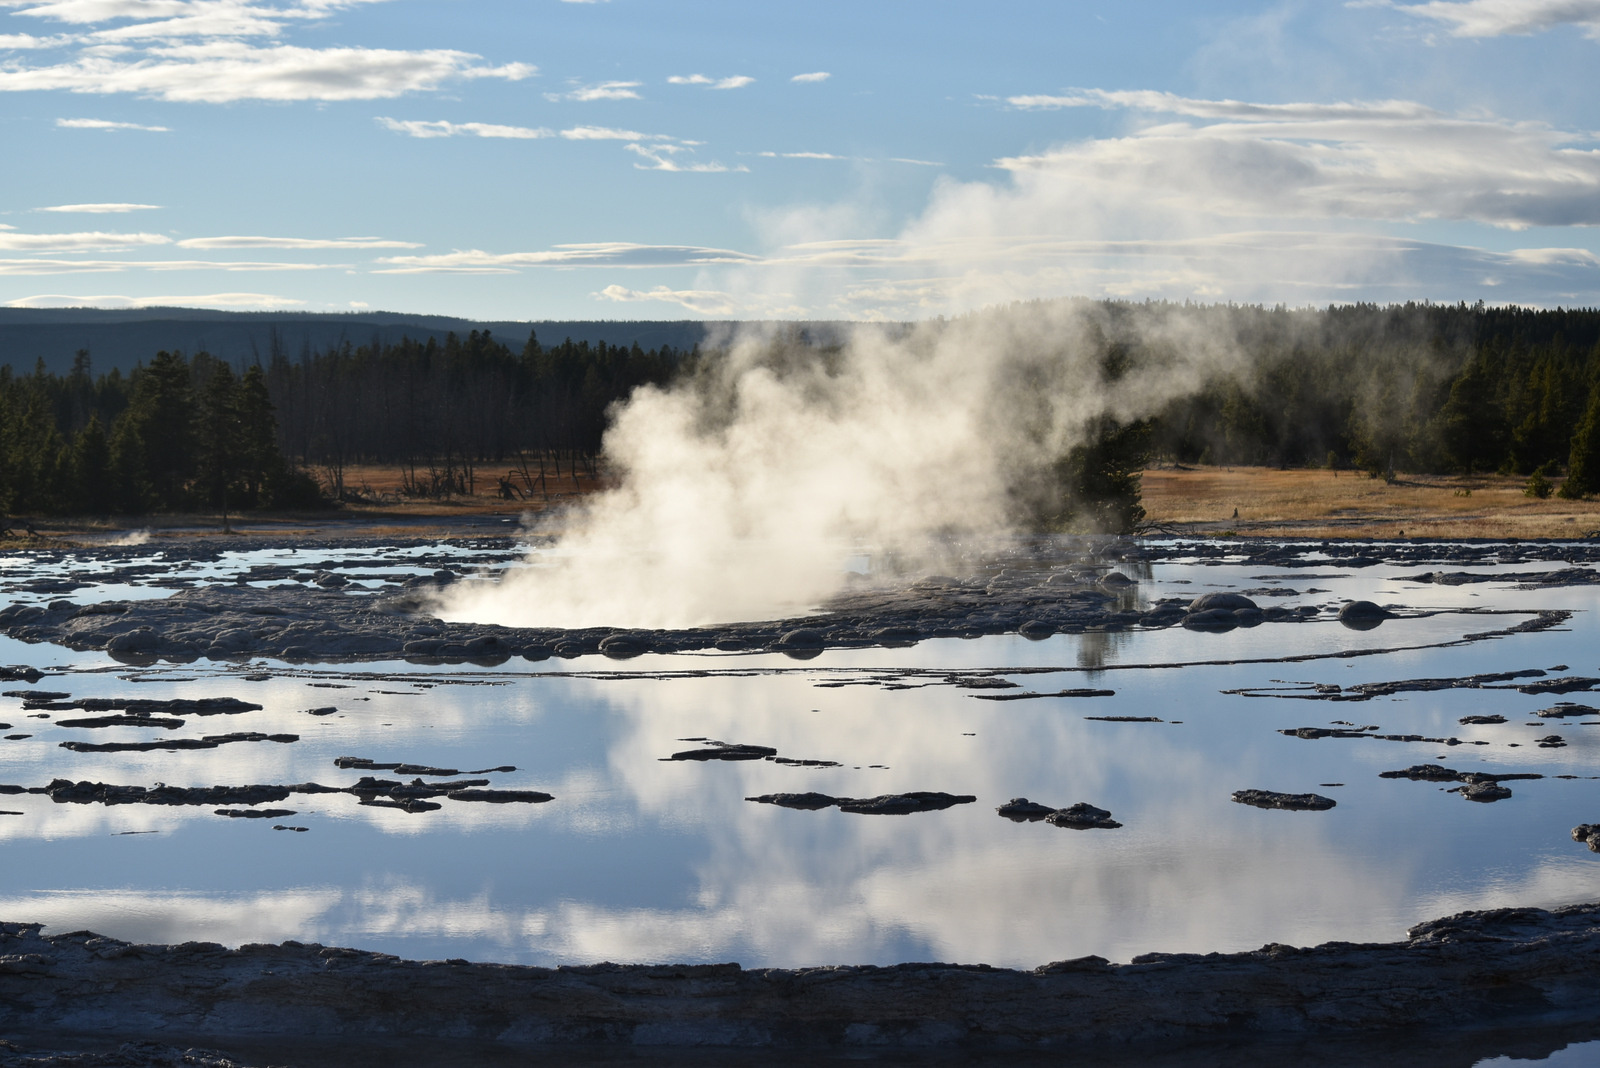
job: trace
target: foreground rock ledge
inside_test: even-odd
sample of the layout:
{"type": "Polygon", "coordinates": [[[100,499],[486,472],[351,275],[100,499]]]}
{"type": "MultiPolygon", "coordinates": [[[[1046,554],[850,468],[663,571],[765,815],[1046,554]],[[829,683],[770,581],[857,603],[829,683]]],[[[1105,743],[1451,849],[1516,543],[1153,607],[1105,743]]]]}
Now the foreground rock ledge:
{"type": "Polygon", "coordinates": [[[132,1035],[449,1038],[535,1046],[559,1044],[827,1048],[900,1046],[1006,1048],[1239,1036],[1357,1033],[1418,1025],[1473,1028],[1590,1023],[1600,1020],[1600,903],[1547,911],[1529,908],[1468,912],[1417,926],[1405,942],[1382,944],[1329,943],[1311,949],[1275,945],[1237,954],[1146,954],[1123,966],[1092,956],[1025,971],[943,964],[745,970],[736,965],[529,967],[447,961],[414,962],[382,954],[294,943],[227,948],[207,943],[143,947],[83,932],[45,937],[37,924],[0,924],[0,1027],[7,1031],[66,1031],[83,1036],[132,1035]]]}

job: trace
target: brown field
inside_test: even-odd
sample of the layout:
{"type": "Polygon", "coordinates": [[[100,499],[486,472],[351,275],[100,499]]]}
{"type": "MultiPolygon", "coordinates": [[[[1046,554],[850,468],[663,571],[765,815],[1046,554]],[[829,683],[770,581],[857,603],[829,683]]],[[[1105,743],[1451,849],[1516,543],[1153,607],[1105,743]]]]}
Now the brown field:
{"type": "MultiPolygon", "coordinates": [[[[1491,475],[1466,477],[1400,474],[1392,484],[1356,472],[1250,467],[1157,467],[1143,475],[1143,501],[1150,522],[1171,533],[1259,537],[1372,538],[1580,538],[1600,529],[1600,501],[1539,500],[1524,495],[1525,478],[1491,475]]],[[[568,504],[605,484],[581,471],[575,483],[569,470],[547,480],[548,497],[537,491],[529,498],[502,499],[498,479],[510,471],[486,465],[479,469],[474,494],[434,498],[403,497],[403,472],[396,466],[351,466],[344,471],[345,487],[360,498],[325,512],[233,518],[234,531],[263,536],[302,537],[446,537],[508,532],[507,519],[568,504]]],[[[173,515],[109,521],[41,520],[35,526],[47,540],[97,539],[128,528],[148,529],[157,537],[211,536],[219,532],[220,518],[213,515],[173,515]]],[[[27,536],[0,541],[9,547],[40,544],[27,536]]]]}
{"type": "Polygon", "coordinates": [[[1541,500],[1524,495],[1526,478],[1500,475],[1452,476],[1398,474],[1393,484],[1358,472],[1250,467],[1160,467],[1144,472],[1142,500],[1150,521],[1186,533],[1235,533],[1239,535],[1341,538],[1413,538],[1580,538],[1600,528],[1600,501],[1567,501],[1554,496],[1541,500]]]}

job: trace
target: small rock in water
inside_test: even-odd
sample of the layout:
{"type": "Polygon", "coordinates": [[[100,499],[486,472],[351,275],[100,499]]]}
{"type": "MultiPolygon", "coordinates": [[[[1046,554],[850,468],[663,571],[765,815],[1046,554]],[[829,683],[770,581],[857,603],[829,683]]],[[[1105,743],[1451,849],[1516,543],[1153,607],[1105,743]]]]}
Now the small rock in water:
{"type": "Polygon", "coordinates": [[[1600,853],[1600,824],[1580,824],[1572,830],[1571,834],[1574,841],[1585,843],[1592,852],[1600,853]]]}
{"type": "Polygon", "coordinates": [[[1506,799],[1512,796],[1511,790],[1494,782],[1478,782],[1466,784],[1460,787],[1454,788],[1454,792],[1459,792],[1465,799],[1478,802],[1491,802],[1506,799]]]}
{"type": "Polygon", "coordinates": [[[1600,709],[1591,706],[1570,702],[1560,702],[1549,708],[1536,711],[1534,715],[1543,719],[1600,715],[1600,709]]]}
{"type": "Polygon", "coordinates": [[[661,758],[668,761],[755,760],[776,756],[777,749],[764,746],[711,741],[708,747],[678,752],[667,758],[661,758]]]}
{"type": "Polygon", "coordinates": [[[1491,715],[1471,715],[1460,718],[1458,722],[1463,725],[1479,725],[1502,724],[1508,721],[1503,715],[1493,714],[1491,715]]]}
{"type": "Polygon", "coordinates": [[[1242,609],[1258,609],[1258,605],[1248,597],[1241,594],[1229,592],[1211,592],[1197,597],[1189,604],[1189,611],[1193,613],[1215,610],[1225,610],[1231,612],[1236,612],[1242,609]]]}
{"type": "Polygon", "coordinates": [[[1317,811],[1330,809],[1337,806],[1333,799],[1312,793],[1292,794],[1256,789],[1234,791],[1232,801],[1261,808],[1297,811],[1317,811]]]}
{"type": "Polygon", "coordinates": [[[1392,617],[1392,613],[1373,602],[1364,600],[1360,600],[1346,603],[1339,609],[1338,616],[1340,623],[1350,629],[1363,630],[1374,629],[1387,619],[1392,617]]]}
{"type": "Polygon", "coordinates": [[[1109,811],[1085,803],[1080,802],[1066,808],[1055,811],[1045,818],[1052,825],[1074,829],[1089,829],[1093,828],[1114,829],[1123,826],[1118,822],[1112,819],[1109,811]]]}
{"type": "Polygon", "coordinates": [[[999,815],[1017,822],[1028,822],[1042,820],[1054,813],[1056,808],[1031,801],[1026,798],[1014,798],[995,809],[999,815]]]}

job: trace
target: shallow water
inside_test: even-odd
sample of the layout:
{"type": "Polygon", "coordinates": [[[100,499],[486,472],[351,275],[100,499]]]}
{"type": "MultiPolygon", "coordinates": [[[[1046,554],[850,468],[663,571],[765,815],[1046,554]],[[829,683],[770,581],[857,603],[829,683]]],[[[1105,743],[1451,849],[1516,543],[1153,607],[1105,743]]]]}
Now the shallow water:
{"type": "MultiPolygon", "coordinates": [[[[58,804],[43,795],[0,795],[6,863],[0,869],[0,916],[143,941],[318,941],[403,954],[523,962],[736,960],[750,967],[936,960],[1027,966],[1094,953],[1119,962],[1146,951],[1227,951],[1332,940],[1398,940],[1410,924],[1465,909],[1600,900],[1600,858],[1569,838],[1574,824],[1600,822],[1600,717],[1539,721],[1530,713],[1586,694],[1526,695],[1511,689],[1451,689],[1340,703],[1222,692],[1299,683],[1341,684],[1530,669],[1600,675],[1599,586],[1523,592],[1505,583],[1437,588],[1403,580],[1418,567],[1346,569],[1331,563],[1295,573],[1225,564],[1156,563],[1139,579],[1138,599],[1221,590],[1293,589],[1262,604],[1333,606],[1357,598],[1446,612],[1353,632],[1330,619],[1209,634],[1183,630],[927,641],[911,648],[832,651],[802,662],[775,655],[678,655],[499,666],[192,664],[130,669],[103,656],[0,640],[0,661],[60,672],[35,686],[83,697],[236,697],[265,705],[260,712],[192,719],[180,730],[61,728],[0,697],[0,721],[30,738],[0,741],[0,783],[40,787],[56,777],[143,786],[318,782],[346,786],[368,772],[334,767],[342,754],[468,770],[510,764],[493,786],[548,791],[554,802],[503,806],[452,802],[422,814],[362,806],[350,795],[291,795],[283,820],[225,819],[208,808],[58,804]],[[794,810],[745,801],[754,794],[808,791],[855,797],[923,790],[976,795],[977,802],[902,817],[794,810]],[[1439,784],[1378,777],[1420,762],[1470,770],[1543,773],[1496,804],[1472,804],[1439,784]],[[80,754],[60,741],[137,741],[242,731],[299,734],[297,743],[245,742],[202,751],[80,754]],[[1013,797],[1110,809],[1121,829],[1080,831],[1000,819],[994,807],[1013,797]],[[662,759],[700,744],[690,738],[774,746],[781,756],[841,761],[840,767],[662,759]],[[1278,730],[1341,721],[1467,744],[1285,737],[1278,730]],[[1230,801],[1244,788],[1320,793],[1339,802],[1328,812],[1263,811],[1230,801]],[[1464,642],[1462,636],[1509,627],[1541,608],[1576,612],[1563,628],[1464,642]],[[944,672],[1006,668],[1019,689],[992,692],[949,685],[944,672]],[[984,696],[1093,687],[1115,696],[993,701],[984,696]],[[1502,713],[1505,725],[1459,726],[1462,715],[1502,713]],[[1088,716],[1156,716],[1163,722],[1102,722],[1088,716]],[[1563,735],[1565,748],[1537,748],[1536,738],[1563,735]]],[[[226,581],[253,564],[328,562],[335,552],[241,554],[187,568],[196,581],[226,581]]],[[[95,586],[34,599],[102,600],[95,586]]],[[[30,565],[35,578],[83,567],[56,561],[30,565]]]]}

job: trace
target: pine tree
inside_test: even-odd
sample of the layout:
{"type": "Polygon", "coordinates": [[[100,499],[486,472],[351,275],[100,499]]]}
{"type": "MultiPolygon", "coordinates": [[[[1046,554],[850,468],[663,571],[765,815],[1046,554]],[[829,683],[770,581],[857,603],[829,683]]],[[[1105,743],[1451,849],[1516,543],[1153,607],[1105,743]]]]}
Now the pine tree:
{"type": "Polygon", "coordinates": [[[238,400],[238,382],[227,363],[218,362],[211,369],[200,398],[196,428],[196,488],[204,504],[221,508],[224,530],[229,529],[228,517],[230,506],[230,491],[241,472],[243,449],[238,400]]]}
{"type": "Polygon", "coordinates": [[[75,509],[95,515],[105,515],[111,513],[115,496],[113,481],[110,443],[97,415],[91,415],[88,422],[75,438],[72,445],[71,476],[75,509]]]}
{"type": "Polygon", "coordinates": [[[256,365],[247,369],[238,384],[236,409],[238,426],[239,475],[242,483],[243,505],[254,508],[260,504],[267,485],[284,465],[276,443],[277,426],[265,376],[260,366],[256,365]]]}
{"type": "Polygon", "coordinates": [[[188,482],[194,469],[193,427],[195,406],[192,395],[189,366],[181,355],[163,351],[158,353],[149,366],[136,371],[129,411],[135,432],[143,447],[143,474],[153,489],[156,503],[166,508],[179,508],[186,502],[188,482]]]}
{"type": "Polygon", "coordinates": [[[1573,499],[1600,492],[1600,383],[1592,391],[1585,411],[1577,426],[1571,442],[1567,476],[1559,492],[1562,498],[1573,499]]]}

